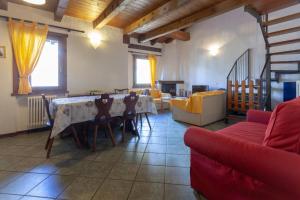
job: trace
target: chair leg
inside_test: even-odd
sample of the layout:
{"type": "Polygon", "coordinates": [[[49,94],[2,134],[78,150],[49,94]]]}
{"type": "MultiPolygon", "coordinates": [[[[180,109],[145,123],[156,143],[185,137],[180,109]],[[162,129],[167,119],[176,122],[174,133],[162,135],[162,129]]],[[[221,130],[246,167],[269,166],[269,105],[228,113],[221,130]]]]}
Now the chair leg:
{"type": "Polygon", "coordinates": [[[123,126],[122,137],[122,141],[124,144],[125,138],[126,124],[126,120],[123,121],[123,126]]]}
{"type": "Polygon", "coordinates": [[[54,140],[54,138],[50,139],[49,138],[49,143],[47,149],[47,153],[46,158],[48,159],[50,156],[50,152],[51,154],[52,147],[54,140]]]}
{"type": "Polygon", "coordinates": [[[152,130],[152,128],[149,120],[148,115],[149,114],[145,113],[145,116],[149,126],[150,130],[152,130]]]}
{"type": "Polygon", "coordinates": [[[108,130],[104,129],[104,135],[106,139],[107,137],[107,131],[108,130]]]}
{"type": "Polygon", "coordinates": [[[77,144],[78,148],[81,148],[82,147],[81,144],[80,140],[79,140],[77,132],[74,126],[73,125],[71,126],[74,139],[76,144],[77,144]]]}
{"type": "Polygon", "coordinates": [[[113,146],[115,146],[116,145],[114,137],[110,123],[107,124],[109,131],[110,136],[113,146]]]}
{"type": "Polygon", "coordinates": [[[90,127],[89,123],[85,123],[84,128],[83,135],[84,145],[88,146],[88,137],[89,125],[90,127]]]}
{"type": "Polygon", "coordinates": [[[141,129],[143,125],[142,117],[142,113],[138,114],[140,115],[140,119],[141,129]]]}
{"type": "Polygon", "coordinates": [[[94,133],[93,146],[92,151],[95,152],[96,150],[97,137],[98,129],[98,125],[96,125],[95,128],[94,133]]]}
{"type": "Polygon", "coordinates": [[[137,114],[136,117],[136,122],[138,125],[139,114],[137,114]]]}
{"type": "Polygon", "coordinates": [[[138,130],[137,125],[133,119],[132,122],[134,126],[136,134],[138,137],[139,139],[140,137],[138,130]]]}

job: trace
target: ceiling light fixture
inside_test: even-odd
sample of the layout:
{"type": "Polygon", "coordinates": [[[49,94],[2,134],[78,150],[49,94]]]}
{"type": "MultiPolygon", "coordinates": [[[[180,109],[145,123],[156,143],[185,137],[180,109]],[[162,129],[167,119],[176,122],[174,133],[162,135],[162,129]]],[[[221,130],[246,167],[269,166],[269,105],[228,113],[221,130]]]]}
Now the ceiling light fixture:
{"type": "Polygon", "coordinates": [[[219,47],[220,49],[219,45],[218,45],[214,44],[216,45],[211,45],[208,50],[209,50],[209,54],[212,56],[216,56],[219,52],[219,47]]]}
{"type": "Polygon", "coordinates": [[[32,4],[38,5],[42,5],[46,3],[46,0],[22,0],[25,2],[32,4]]]}
{"type": "Polygon", "coordinates": [[[97,49],[99,46],[102,40],[101,34],[97,31],[93,31],[89,33],[88,36],[89,39],[91,44],[94,48],[95,49],[97,49]]]}

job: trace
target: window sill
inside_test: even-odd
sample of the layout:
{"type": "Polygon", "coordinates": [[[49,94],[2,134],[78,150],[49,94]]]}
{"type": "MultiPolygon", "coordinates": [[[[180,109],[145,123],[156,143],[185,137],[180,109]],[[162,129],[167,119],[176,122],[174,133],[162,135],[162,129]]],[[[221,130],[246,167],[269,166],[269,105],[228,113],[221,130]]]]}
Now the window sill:
{"type": "Polygon", "coordinates": [[[133,88],[138,89],[150,89],[151,87],[151,85],[133,85],[133,88]]]}
{"type": "Polygon", "coordinates": [[[69,93],[69,91],[65,90],[56,90],[50,91],[44,90],[46,91],[35,91],[29,94],[25,95],[19,94],[16,92],[11,93],[11,96],[20,97],[34,96],[38,96],[43,94],[48,95],[55,95],[62,94],[64,95],[69,93]]]}

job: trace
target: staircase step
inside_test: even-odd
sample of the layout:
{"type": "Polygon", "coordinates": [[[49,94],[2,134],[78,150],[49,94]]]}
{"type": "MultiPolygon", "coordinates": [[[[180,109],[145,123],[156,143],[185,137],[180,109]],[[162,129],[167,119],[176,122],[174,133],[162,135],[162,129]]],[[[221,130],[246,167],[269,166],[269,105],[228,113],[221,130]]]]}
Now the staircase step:
{"type": "Polygon", "coordinates": [[[272,32],[267,34],[268,37],[272,37],[285,34],[296,32],[300,31],[300,27],[294,27],[292,28],[286,29],[278,31],[272,32]]]}
{"type": "Polygon", "coordinates": [[[300,63],[300,60],[297,60],[293,61],[272,61],[271,64],[296,64],[300,63]]]}
{"type": "Polygon", "coordinates": [[[279,42],[271,43],[270,42],[269,47],[272,47],[284,45],[298,43],[300,43],[300,39],[294,39],[292,40],[288,40],[279,42]]]}
{"type": "Polygon", "coordinates": [[[300,13],[295,13],[297,14],[294,14],[286,16],[272,20],[268,21],[262,24],[265,26],[268,26],[277,24],[289,21],[300,18],[300,13]]]}
{"type": "Polygon", "coordinates": [[[270,53],[268,54],[272,56],[275,55],[279,55],[294,54],[300,54],[300,49],[295,49],[297,50],[286,51],[276,52],[270,53]]]}
{"type": "Polygon", "coordinates": [[[270,71],[276,73],[281,74],[300,74],[300,71],[298,70],[272,70],[270,71]]]}

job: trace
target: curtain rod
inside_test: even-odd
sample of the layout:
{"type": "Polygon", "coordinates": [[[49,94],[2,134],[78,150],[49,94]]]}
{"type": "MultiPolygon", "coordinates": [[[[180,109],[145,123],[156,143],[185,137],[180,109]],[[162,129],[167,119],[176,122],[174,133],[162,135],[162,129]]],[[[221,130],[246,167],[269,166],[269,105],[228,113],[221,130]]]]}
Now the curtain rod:
{"type": "MultiPolygon", "coordinates": [[[[84,33],[86,32],[81,30],[75,29],[62,27],[60,26],[52,25],[48,24],[48,27],[50,27],[58,29],[67,30],[69,32],[73,31],[74,32],[84,33]]],[[[4,19],[8,21],[9,19],[10,18],[17,21],[23,21],[19,18],[15,18],[6,16],[0,15],[0,18],[4,19]]],[[[24,21],[24,22],[29,23],[33,23],[33,21],[28,20],[22,20],[24,21]]],[[[35,22],[39,25],[46,25],[45,23],[35,22]]]]}
{"type": "MultiPolygon", "coordinates": [[[[132,51],[127,51],[130,53],[144,55],[148,55],[152,53],[147,53],[132,51]]],[[[163,56],[158,54],[153,53],[153,55],[158,56],[163,56]]]]}

